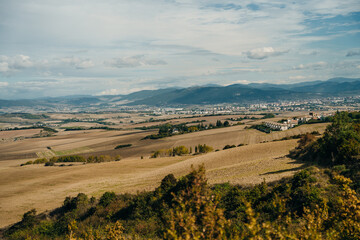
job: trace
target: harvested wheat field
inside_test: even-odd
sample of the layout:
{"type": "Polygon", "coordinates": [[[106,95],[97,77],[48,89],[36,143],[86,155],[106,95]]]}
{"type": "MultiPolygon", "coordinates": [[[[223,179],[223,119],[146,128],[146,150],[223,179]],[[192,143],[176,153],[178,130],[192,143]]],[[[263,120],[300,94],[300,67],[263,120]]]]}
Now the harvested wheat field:
{"type": "Polygon", "coordinates": [[[193,147],[199,144],[206,144],[211,146],[215,149],[221,149],[226,145],[252,144],[282,139],[282,138],[314,131],[324,132],[327,123],[304,125],[285,131],[279,131],[268,134],[252,129],[245,129],[245,125],[235,126],[190,133],[154,140],[142,140],[145,136],[156,133],[158,130],[121,130],[117,131],[95,130],[77,131],[59,132],[57,136],[42,138],[27,139],[15,142],[4,143],[0,144],[0,161],[6,160],[29,159],[33,159],[39,157],[53,156],[52,151],[70,154],[82,154],[86,156],[90,154],[95,155],[120,155],[124,158],[131,157],[150,156],[152,152],[161,149],[171,148],[176,146],[183,145],[187,147],[193,147]],[[121,144],[133,144],[128,148],[115,150],[114,148],[121,144]]]}
{"type": "Polygon", "coordinates": [[[13,223],[21,219],[23,213],[35,207],[39,212],[52,209],[60,205],[66,196],[73,196],[80,192],[98,197],[106,191],[114,191],[118,193],[131,192],[150,190],[157,186],[163,177],[170,173],[180,176],[188,173],[192,165],[205,164],[210,183],[217,183],[228,182],[246,185],[259,183],[264,180],[272,181],[292,174],[303,165],[287,158],[288,152],[296,146],[298,140],[274,141],[290,136],[315,131],[323,132],[327,124],[314,124],[300,126],[291,130],[266,134],[253,129],[245,129],[245,125],[215,129],[174,136],[155,140],[140,140],[145,136],[156,132],[156,130],[146,131],[135,130],[121,131],[106,131],[102,130],[78,131],[45,138],[26,139],[21,141],[0,144],[0,219],[0,227],[13,223]],[[70,155],[68,154],[93,155],[105,154],[114,155],[120,155],[124,158],[118,162],[113,162],[93,164],[77,164],[73,166],[56,167],[46,167],[42,165],[27,165],[20,168],[20,164],[38,157],[50,157],[56,155],[70,155]],[[193,147],[198,144],[207,144],[221,151],[201,155],[177,157],[149,158],[153,151],[181,145],[193,147]],[[227,144],[233,145],[244,144],[248,145],[226,150],[221,149],[227,144]],[[131,147],[115,150],[115,145],[132,143],[131,147]],[[144,159],[139,158],[144,155],[144,159]]]}
{"type": "Polygon", "coordinates": [[[22,130],[4,131],[0,131],[0,139],[5,139],[19,137],[31,137],[35,135],[36,134],[40,133],[40,129],[25,129],[27,130],[22,130]]]}
{"type": "Polygon", "coordinates": [[[38,165],[19,167],[19,161],[2,161],[0,169],[0,221],[1,227],[20,220],[23,213],[35,207],[39,212],[51,209],[59,206],[66,196],[73,196],[80,192],[98,197],[106,191],[114,191],[118,193],[131,192],[150,190],[157,186],[163,177],[170,173],[180,176],[187,173],[192,165],[196,166],[204,163],[210,183],[228,182],[243,184],[255,184],[261,182],[265,178],[269,182],[291,174],[302,165],[285,157],[289,150],[296,146],[296,140],[289,140],[245,146],[197,156],[172,157],[149,159],[132,158],[124,159],[119,162],[80,165],[64,167],[46,167],[38,165]]]}

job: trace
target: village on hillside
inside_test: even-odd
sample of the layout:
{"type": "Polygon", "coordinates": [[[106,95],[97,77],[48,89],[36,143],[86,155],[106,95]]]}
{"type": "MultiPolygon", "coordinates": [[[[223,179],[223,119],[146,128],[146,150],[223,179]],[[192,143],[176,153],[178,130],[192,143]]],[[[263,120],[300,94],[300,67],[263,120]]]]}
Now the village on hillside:
{"type": "Polygon", "coordinates": [[[321,121],[325,121],[327,117],[333,116],[335,114],[333,113],[321,113],[319,114],[314,112],[310,112],[307,116],[291,118],[292,119],[285,119],[281,122],[265,121],[263,123],[264,125],[272,130],[278,131],[282,131],[287,130],[296,126],[300,124],[304,124],[309,122],[310,120],[321,121]]]}

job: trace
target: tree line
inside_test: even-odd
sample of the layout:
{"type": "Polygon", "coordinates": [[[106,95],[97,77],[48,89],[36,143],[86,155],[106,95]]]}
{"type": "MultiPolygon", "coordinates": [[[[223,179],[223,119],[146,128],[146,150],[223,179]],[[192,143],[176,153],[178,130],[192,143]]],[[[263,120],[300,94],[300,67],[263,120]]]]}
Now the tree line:
{"type": "Polygon", "coordinates": [[[92,156],[92,155],[85,158],[84,156],[78,155],[71,155],[69,156],[65,156],[51,157],[50,159],[44,158],[39,158],[33,161],[27,161],[27,162],[20,165],[21,166],[29,165],[34,164],[43,164],[46,166],[55,166],[55,163],[72,163],[76,162],[85,163],[99,163],[104,162],[117,161],[121,160],[121,156],[120,155],[112,156],[108,155],[92,156]]]}
{"type": "Polygon", "coordinates": [[[222,122],[221,120],[217,120],[215,125],[211,123],[208,125],[204,124],[201,122],[200,124],[191,126],[186,126],[188,125],[184,124],[173,125],[169,123],[155,127],[160,129],[159,130],[157,134],[148,135],[142,139],[157,139],[172,136],[178,134],[182,134],[211,129],[226,127],[230,127],[230,122],[226,120],[226,121],[222,122]]]}

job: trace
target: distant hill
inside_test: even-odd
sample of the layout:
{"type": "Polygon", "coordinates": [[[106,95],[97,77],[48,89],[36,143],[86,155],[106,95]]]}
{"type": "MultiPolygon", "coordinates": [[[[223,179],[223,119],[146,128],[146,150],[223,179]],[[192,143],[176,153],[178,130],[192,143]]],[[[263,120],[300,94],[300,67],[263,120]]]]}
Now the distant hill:
{"type": "Polygon", "coordinates": [[[320,97],[338,96],[342,94],[346,95],[351,94],[360,94],[360,78],[334,78],[327,81],[315,81],[292,84],[280,84],[258,83],[254,83],[246,85],[238,84],[227,86],[203,86],[178,89],[169,92],[148,97],[129,103],[129,105],[157,105],[196,104],[236,103],[246,103],[262,101],[268,102],[272,102],[280,100],[294,100],[308,98],[313,98],[315,93],[320,97]]]}
{"type": "Polygon", "coordinates": [[[337,92],[342,93],[340,92],[348,91],[348,87],[345,86],[347,85],[341,85],[344,83],[353,83],[360,82],[360,78],[342,78],[338,77],[340,78],[333,78],[326,81],[321,81],[319,80],[315,81],[303,82],[292,84],[280,84],[258,83],[253,83],[249,84],[249,86],[260,89],[269,90],[276,88],[277,89],[284,89],[293,91],[298,92],[320,92],[324,93],[328,92],[331,93],[337,92]],[[340,87],[335,90],[336,86],[340,87]]]}
{"type": "Polygon", "coordinates": [[[293,91],[302,92],[324,93],[333,93],[337,94],[342,93],[351,93],[360,92],[360,81],[344,82],[328,81],[317,84],[308,86],[297,87],[292,89],[293,91]]]}
{"type": "Polygon", "coordinates": [[[124,96],[123,99],[132,100],[138,100],[146,98],[148,98],[156,96],[163,94],[166,94],[174,91],[179,88],[165,88],[167,89],[149,90],[144,90],[132,93],[124,96]]]}
{"type": "Polygon", "coordinates": [[[84,95],[49,98],[17,100],[0,100],[0,107],[8,107],[23,106],[27,107],[36,106],[52,106],[61,105],[79,107],[119,105],[127,105],[131,106],[138,105],[161,106],[201,104],[238,103],[271,102],[282,100],[293,100],[311,98],[315,95],[318,97],[324,97],[354,95],[360,95],[360,78],[345,78],[339,77],[330,79],[326,81],[314,81],[291,84],[252,83],[247,85],[241,84],[237,84],[226,86],[221,86],[213,84],[184,88],[169,88],[154,90],[144,90],[125,95],[89,96],[84,95]]]}
{"type": "Polygon", "coordinates": [[[133,102],[131,105],[165,105],[188,104],[206,104],[227,103],[242,102],[244,103],[258,101],[273,101],[285,98],[288,99],[292,97],[297,98],[297,93],[282,89],[274,89],[270,91],[254,88],[246,85],[236,84],[224,87],[194,87],[182,89],[178,89],[167,93],[158,95],[133,102]]]}

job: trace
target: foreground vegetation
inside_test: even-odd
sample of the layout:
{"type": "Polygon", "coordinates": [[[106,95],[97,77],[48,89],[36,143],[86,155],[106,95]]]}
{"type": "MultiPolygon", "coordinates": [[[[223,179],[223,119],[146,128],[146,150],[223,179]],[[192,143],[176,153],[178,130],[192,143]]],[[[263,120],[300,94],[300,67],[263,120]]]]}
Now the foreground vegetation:
{"type": "Polygon", "coordinates": [[[22,221],[8,229],[4,235],[9,239],[83,239],[119,239],[123,237],[179,239],[360,239],[360,201],[355,192],[350,187],[351,180],[340,175],[335,171],[329,170],[325,171],[314,168],[303,170],[290,179],[285,179],[278,183],[270,185],[263,183],[252,188],[244,188],[227,184],[209,186],[206,181],[204,167],[200,168],[177,180],[173,175],[166,176],[162,181],[160,186],[152,192],[145,192],[134,195],[125,194],[117,195],[112,192],[107,192],[98,200],[81,193],[74,197],[65,199],[63,206],[50,213],[37,215],[35,210],[25,213],[22,221]]]}
{"type": "Polygon", "coordinates": [[[334,167],[340,171],[342,175],[348,177],[353,181],[352,186],[359,194],[360,190],[360,113],[352,113],[343,112],[335,114],[332,124],[327,127],[323,137],[317,140],[309,134],[302,137],[299,142],[299,146],[295,150],[291,152],[290,156],[297,159],[318,164],[325,167],[334,167]]]}
{"type": "Polygon", "coordinates": [[[105,192],[99,200],[81,193],[74,197],[67,197],[62,206],[54,211],[37,215],[35,210],[25,213],[22,221],[7,229],[3,236],[8,239],[128,239],[134,238],[143,239],[312,239],[360,239],[360,202],[358,189],[359,179],[360,130],[357,118],[351,118],[348,113],[339,113],[334,118],[334,122],[327,129],[323,137],[317,139],[311,133],[300,137],[298,148],[290,154],[293,157],[319,165],[302,170],[292,177],[270,184],[264,183],[248,188],[235,185],[225,184],[210,186],[207,182],[204,168],[193,169],[190,174],[177,179],[170,173],[161,182],[160,186],[153,191],[139,193],[134,195],[126,194],[117,195],[113,192],[105,192]]]}

